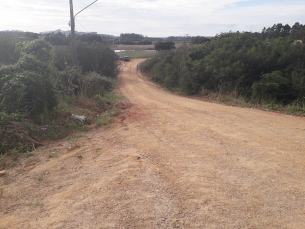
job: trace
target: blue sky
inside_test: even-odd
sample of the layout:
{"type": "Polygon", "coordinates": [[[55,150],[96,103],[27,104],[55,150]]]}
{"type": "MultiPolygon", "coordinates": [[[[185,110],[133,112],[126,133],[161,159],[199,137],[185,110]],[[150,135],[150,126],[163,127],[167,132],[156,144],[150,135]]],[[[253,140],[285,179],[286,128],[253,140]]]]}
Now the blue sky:
{"type": "MultiPolygon", "coordinates": [[[[305,25],[305,0],[299,0],[227,0],[112,0],[100,0],[76,17],[76,30],[86,32],[95,32],[107,34],[118,35],[121,33],[138,33],[148,36],[183,36],[187,34],[194,36],[198,35],[213,36],[218,33],[231,31],[249,31],[256,32],[277,23],[294,25],[295,21],[305,25]]],[[[5,30],[19,30],[36,32],[49,31],[58,29],[69,30],[69,0],[0,0],[0,31],[5,30]]],[[[95,0],[73,0],[74,4],[74,12],[76,13],[95,0]]]]}

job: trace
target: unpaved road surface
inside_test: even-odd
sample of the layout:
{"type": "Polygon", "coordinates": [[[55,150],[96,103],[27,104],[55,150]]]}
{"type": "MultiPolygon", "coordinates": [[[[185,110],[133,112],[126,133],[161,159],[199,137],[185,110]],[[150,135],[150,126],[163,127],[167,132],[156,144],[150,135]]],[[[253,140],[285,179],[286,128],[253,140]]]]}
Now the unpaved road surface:
{"type": "Polygon", "coordinates": [[[58,141],[37,150],[34,156],[24,160],[15,168],[9,170],[9,176],[0,178],[3,193],[0,197],[0,228],[225,228],[305,228],[305,120],[301,118],[262,111],[239,108],[204,102],[169,94],[146,80],[137,73],[136,66],[142,60],[133,60],[123,66],[120,76],[120,90],[126,97],[130,104],[110,127],[95,129],[74,141],[82,147],[69,151],[75,142],[66,140],[58,141]]]}

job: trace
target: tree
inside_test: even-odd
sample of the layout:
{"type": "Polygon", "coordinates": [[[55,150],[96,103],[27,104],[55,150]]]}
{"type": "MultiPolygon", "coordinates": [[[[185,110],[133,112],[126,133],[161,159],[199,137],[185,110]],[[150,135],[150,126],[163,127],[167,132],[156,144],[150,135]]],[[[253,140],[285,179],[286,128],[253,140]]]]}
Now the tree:
{"type": "Polygon", "coordinates": [[[198,37],[192,37],[191,40],[192,44],[202,44],[211,40],[209,38],[197,36],[198,37]]]}
{"type": "Polygon", "coordinates": [[[118,56],[114,51],[98,42],[88,43],[78,42],[77,47],[79,66],[81,66],[84,73],[86,72],[90,72],[95,71],[99,73],[108,77],[112,77],[114,75],[116,68],[116,61],[117,61],[119,57],[118,56]]]}
{"type": "Polygon", "coordinates": [[[155,43],[154,47],[156,51],[157,49],[157,51],[168,50],[175,49],[176,47],[175,48],[175,43],[172,41],[167,41],[165,42],[159,42],[155,43]]]}
{"type": "Polygon", "coordinates": [[[48,42],[52,45],[57,46],[64,46],[69,45],[69,38],[65,35],[60,32],[59,32],[55,34],[54,33],[46,34],[44,38],[44,40],[48,42]]]}
{"type": "Polygon", "coordinates": [[[29,117],[37,120],[40,114],[46,111],[50,111],[55,107],[57,102],[53,86],[52,85],[50,79],[52,72],[51,66],[52,56],[52,46],[48,43],[41,39],[38,39],[26,44],[21,50],[20,58],[16,64],[10,65],[5,65],[0,68],[0,86],[1,90],[0,95],[0,109],[9,114],[15,113],[16,114],[21,114],[25,117],[29,117]]]}
{"type": "Polygon", "coordinates": [[[97,42],[101,43],[103,40],[101,36],[96,34],[84,34],[82,35],[81,35],[77,38],[82,42],[87,42],[91,43],[95,41],[96,42],[97,42]]]}

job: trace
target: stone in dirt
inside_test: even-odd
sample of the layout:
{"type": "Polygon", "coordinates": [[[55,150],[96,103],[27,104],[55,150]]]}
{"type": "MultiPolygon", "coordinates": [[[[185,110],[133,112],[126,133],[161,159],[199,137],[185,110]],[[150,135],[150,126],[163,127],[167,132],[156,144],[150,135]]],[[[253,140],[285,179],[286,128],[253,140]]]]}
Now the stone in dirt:
{"type": "Polygon", "coordinates": [[[4,170],[2,171],[0,171],[0,177],[6,175],[6,171],[4,170]]]}
{"type": "Polygon", "coordinates": [[[82,123],[85,123],[86,119],[86,117],[85,116],[81,116],[73,114],[72,115],[72,119],[73,119],[82,123]]]}

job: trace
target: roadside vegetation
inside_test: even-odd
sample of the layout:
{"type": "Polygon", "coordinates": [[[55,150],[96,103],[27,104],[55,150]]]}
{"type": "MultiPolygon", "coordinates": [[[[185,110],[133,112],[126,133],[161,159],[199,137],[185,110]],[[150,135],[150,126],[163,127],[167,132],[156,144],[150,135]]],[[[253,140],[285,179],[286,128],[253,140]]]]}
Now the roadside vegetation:
{"type": "Polygon", "coordinates": [[[20,156],[26,156],[31,155],[31,151],[42,145],[42,140],[63,138],[73,131],[87,131],[94,127],[108,124],[119,111],[121,96],[113,92],[116,86],[117,63],[118,57],[112,50],[103,44],[101,40],[97,41],[92,37],[80,37],[77,46],[79,68],[71,65],[70,49],[67,45],[70,41],[64,36],[60,36],[62,40],[56,38],[59,45],[53,46],[42,38],[38,38],[32,34],[15,34],[5,33],[0,35],[0,138],[0,170],[14,165],[20,156]],[[83,115],[87,118],[84,124],[71,118],[71,114],[83,115]]]}
{"type": "Polygon", "coordinates": [[[305,115],[305,64],[305,26],[297,23],[293,26],[278,24],[266,29],[265,27],[261,33],[236,32],[222,33],[211,39],[201,38],[192,39],[193,43],[200,45],[194,47],[190,46],[182,46],[176,50],[170,51],[161,51],[154,57],[144,62],[140,67],[143,73],[148,75],[154,81],[171,90],[180,92],[182,94],[199,96],[234,105],[242,104],[242,106],[255,107],[273,110],[285,110],[288,114],[305,115]]]}

